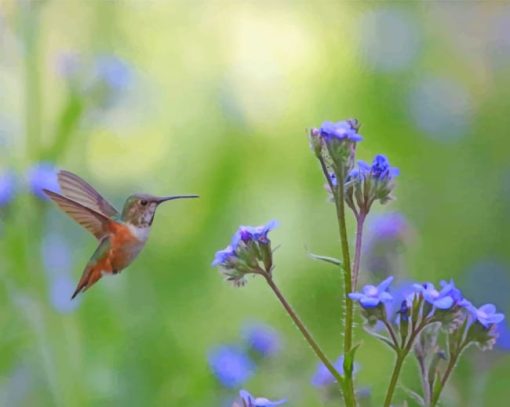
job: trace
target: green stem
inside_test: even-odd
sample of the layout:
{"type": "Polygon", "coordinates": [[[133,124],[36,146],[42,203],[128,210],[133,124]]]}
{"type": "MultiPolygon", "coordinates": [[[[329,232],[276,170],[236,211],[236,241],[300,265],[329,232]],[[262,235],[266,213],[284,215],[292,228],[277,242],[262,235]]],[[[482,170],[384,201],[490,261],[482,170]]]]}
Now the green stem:
{"type": "MultiPolygon", "coordinates": [[[[344,303],[345,315],[344,326],[345,330],[344,335],[344,360],[347,360],[347,355],[351,353],[352,345],[353,315],[353,303],[348,294],[352,292],[352,280],[351,263],[347,235],[345,217],[344,184],[344,176],[343,169],[338,171],[338,176],[336,192],[336,203],[337,217],[342,250],[344,273],[344,303]]],[[[345,381],[345,399],[347,407],[356,405],[352,373],[352,369],[344,363],[345,381]]],[[[348,364],[352,367],[352,363],[348,364]]]]}
{"type": "Polygon", "coordinates": [[[387,392],[384,404],[384,407],[390,407],[396,385],[397,384],[401,369],[406,356],[407,356],[407,352],[398,352],[390,382],[387,392]]]}
{"type": "Polygon", "coordinates": [[[355,291],[357,286],[357,282],[359,273],[362,245],[362,239],[364,222],[366,217],[366,213],[362,209],[359,214],[356,218],[357,222],[356,238],[355,249],[355,253],[352,273],[353,275],[353,290],[355,291]]]}
{"type": "Polygon", "coordinates": [[[461,353],[465,346],[463,343],[454,354],[452,354],[444,374],[439,385],[437,389],[434,393],[430,406],[433,407],[438,403],[441,394],[454,368],[461,353]]]}
{"type": "Polygon", "coordinates": [[[289,315],[303,335],[305,339],[309,344],[312,349],[329,371],[342,387],[344,386],[344,379],[329,360],[304,324],[290,304],[287,301],[275,283],[271,276],[269,276],[265,273],[261,273],[265,278],[268,284],[271,288],[289,315]]]}
{"type": "Polygon", "coordinates": [[[390,407],[398,380],[402,366],[413,345],[416,338],[423,328],[427,325],[428,321],[427,320],[423,320],[414,331],[413,331],[406,344],[402,344],[403,348],[397,351],[397,356],[395,364],[386,395],[384,405],[384,407],[390,407]]]}

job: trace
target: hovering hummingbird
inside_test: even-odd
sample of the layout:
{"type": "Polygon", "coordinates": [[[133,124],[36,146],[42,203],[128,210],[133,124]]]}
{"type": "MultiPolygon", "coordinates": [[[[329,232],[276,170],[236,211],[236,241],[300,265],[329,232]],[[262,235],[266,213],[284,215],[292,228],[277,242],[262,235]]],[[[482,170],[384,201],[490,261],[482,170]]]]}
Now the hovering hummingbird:
{"type": "Polygon", "coordinates": [[[90,232],[99,240],[99,245],[84,269],[82,276],[71,298],[74,299],[78,293],[83,292],[92,286],[105,274],[117,274],[129,265],[138,255],[147,241],[156,210],[160,203],[176,199],[187,198],[198,198],[198,195],[183,195],[160,197],[144,194],[134,194],[128,197],[121,213],[120,213],[88,183],[76,175],[68,171],[62,170],[58,172],[58,181],[62,194],[44,189],[45,194],[49,196],[64,212],[90,232]]]}

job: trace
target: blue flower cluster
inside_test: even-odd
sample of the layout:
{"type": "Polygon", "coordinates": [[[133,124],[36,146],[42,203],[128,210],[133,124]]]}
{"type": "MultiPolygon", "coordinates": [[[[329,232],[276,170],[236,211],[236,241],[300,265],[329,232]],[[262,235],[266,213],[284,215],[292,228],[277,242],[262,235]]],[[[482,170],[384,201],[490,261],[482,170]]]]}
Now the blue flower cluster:
{"type": "Polygon", "coordinates": [[[391,194],[395,186],[394,180],[399,174],[398,168],[391,166],[386,156],[380,154],[375,156],[371,165],[359,160],[356,167],[351,170],[346,179],[346,200],[350,207],[354,209],[357,205],[359,212],[368,213],[374,201],[378,200],[382,204],[386,203],[393,198],[391,194]]]}
{"type": "Polygon", "coordinates": [[[268,233],[277,226],[277,222],[273,220],[262,226],[255,227],[249,226],[241,226],[236,232],[231,240],[231,243],[224,249],[216,252],[215,257],[212,263],[212,267],[219,267],[221,273],[231,282],[238,287],[244,285],[248,274],[258,274],[270,276],[272,271],[272,256],[271,243],[268,237],[268,233]]]}
{"type": "Polygon", "coordinates": [[[459,329],[465,329],[459,336],[468,342],[478,343],[483,347],[491,347],[497,336],[496,325],[504,320],[504,315],[497,312],[495,306],[490,303],[477,308],[470,301],[463,297],[462,293],[455,285],[453,281],[441,281],[439,289],[429,282],[418,284],[413,284],[411,291],[398,307],[386,305],[393,300],[393,296],[388,290],[394,277],[390,276],[378,285],[365,285],[360,292],[349,293],[349,297],[360,304],[365,318],[371,324],[378,320],[388,323],[398,322],[405,323],[414,320],[414,327],[422,329],[429,324],[440,323],[451,331],[455,331],[459,329]],[[388,317],[387,313],[394,309],[399,309],[397,318],[388,317]]]}

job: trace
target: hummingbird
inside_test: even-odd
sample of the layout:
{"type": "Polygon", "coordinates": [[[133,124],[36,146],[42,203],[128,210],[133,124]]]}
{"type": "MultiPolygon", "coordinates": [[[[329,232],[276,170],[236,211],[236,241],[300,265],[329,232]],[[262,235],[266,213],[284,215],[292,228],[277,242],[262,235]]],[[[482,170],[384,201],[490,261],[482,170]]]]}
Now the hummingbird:
{"type": "Polygon", "coordinates": [[[191,198],[198,198],[198,195],[181,195],[160,197],[142,193],[133,194],[127,198],[120,213],[98,192],[88,183],[77,175],[65,170],[60,170],[57,175],[58,182],[62,194],[45,189],[44,193],[56,203],[65,213],[91,233],[99,240],[99,244],[84,270],[71,299],[75,298],[78,294],[85,291],[97,282],[104,274],[111,274],[115,275],[131,264],[143,248],[148,238],[156,210],[161,203],[176,199],[191,198]]]}

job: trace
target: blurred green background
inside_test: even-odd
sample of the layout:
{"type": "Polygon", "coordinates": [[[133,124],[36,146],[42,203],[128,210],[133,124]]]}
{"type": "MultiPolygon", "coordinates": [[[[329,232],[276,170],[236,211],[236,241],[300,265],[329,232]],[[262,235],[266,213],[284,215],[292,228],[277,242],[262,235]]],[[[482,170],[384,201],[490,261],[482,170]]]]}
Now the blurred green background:
{"type": "MultiPolygon", "coordinates": [[[[258,396],[289,399],[288,406],[339,405],[309,383],[318,362],[264,283],[256,278],[241,290],[230,287],[210,265],[215,251],[224,247],[239,224],[261,224],[274,218],[281,224],[271,235],[274,245],[280,245],[275,255],[277,282],[333,360],[341,350],[341,275],[335,268],[308,259],[307,250],[339,257],[339,246],[333,206],[328,202],[318,164],[309,149],[305,130],[326,121],[355,117],[362,123],[358,157],[370,162],[375,153],[383,153],[401,170],[394,203],[376,209],[372,219],[385,212],[401,212],[407,226],[390,253],[398,258],[389,270],[404,279],[438,280],[452,278],[479,303],[494,302],[506,313],[510,312],[509,238],[510,176],[510,7],[503,2],[441,2],[407,3],[319,1],[197,1],[1,0],[0,5],[0,173],[13,181],[0,189],[0,404],[7,406],[71,406],[90,405],[223,406],[241,388],[224,389],[208,367],[208,356],[214,345],[242,343],[240,331],[247,320],[261,321],[277,329],[283,346],[276,355],[258,361],[256,371],[243,386],[258,396]],[[162,194],[198,193],[200,201],[176,201],[159,209],[148,245],[132,266],[114,278],[104,279],[73,304],[67,300],[97,242],[49,203],[31,193],[42,161],[80,174],[118,207],[131,192],[162,194]]],[[[504,336],[498,350],[483,354],[470,348],[445,393],[445,406],[506,406],[509,398],[510,361],[504,336]]],[[[360,340],[358,386],[371,392],[373,406],[380,405],[392,366],[392,355],[358,326],[355,337],[360,340]]],[[[407,387],[420,389],[414,361],[409,360],[402,380],[407,387]]],[[[365,262],[364,281],[377,281],[377,267],[365,262]]],[[[400,406],[407,395],[399,390],[396,400],[400,406]]]]}

